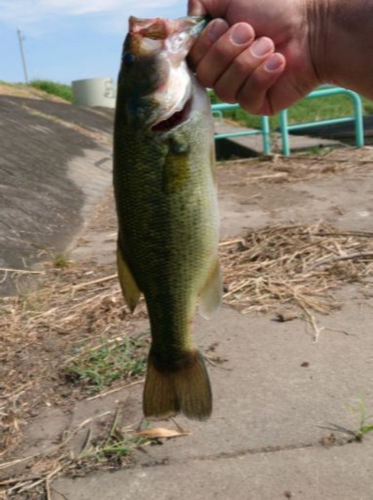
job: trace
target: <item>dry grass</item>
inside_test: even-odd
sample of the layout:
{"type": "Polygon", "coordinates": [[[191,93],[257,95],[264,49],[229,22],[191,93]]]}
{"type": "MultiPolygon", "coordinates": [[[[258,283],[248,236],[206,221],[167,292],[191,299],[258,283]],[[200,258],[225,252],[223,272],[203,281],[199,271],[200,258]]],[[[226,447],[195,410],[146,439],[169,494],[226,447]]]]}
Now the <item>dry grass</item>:
{"type": "Polygon", "coordinates": [[[55,95],[49,94],[43,91],[24,84],[9,84],[4,82],[0,82],[0,95],[19,97],[40,100],[48,100],[58,102],[63,104],[70,105],[70,103],[63,99],[55,95]]]}
{"type": "MultiPolygon", "coordinates": [[[[301,316],[309,322],[314,329],[315,341],[320,333],[313,312],[326,314],[342,305],[333,297],[333,290],[347,283],[361,282],[373,274],[373,233],[346,231],[340,231],[321,222],[310,225],[273,226],[250,232],[243,238],[221,244],[224,278],[228,288],[223,298],[226,303],[241,310],[243,313],[254,312],[280,311],[284,308],[298,309],[301,316]]],[[[294,319],[297,313],[288,317],[294,319]]]]}
{"type": "Polygon", "coordinates": [[[361,178],[371,178],[371,170],[373,162],[373,147],[365,147],[357,150],[343,148],[337,149],[323,148],[317,155],[310,152],[304,152],[293,154],[288,158],[276,153],[257,158],[229,160],[218,164],[220,170],[228,172],[234,170],[240,172],[239,181],[240,185],[251,185],[255,183],[261,186],[271,184],[292,183],[312,181],[319,179],[323,179],[337,175],[356,176],[357,173],[361,178]]]}
{"type": "MultiPolygon", "coordinates": [[[[28,472],[4,479],[0,479],[0,499],[6,500],[13,498],[28,500],[42,498],[51,499],[51,481],[63,473],[74,472],[75,475],[82,475],[97,468],[110,470],[129,463],[131,455],[135,449],[157,442],[157,438],[144,436],[131,426],[121,426],[119,411],[107,411],[82,422],[72,431],[64,437],[62,441],[45,451],[0,464],[0,473],[21,464],[28,463],[28,472]],[[85,439],[79,451],[75,453],[68,449],[67,445],[81,431],[86,431],[85,439]],[[95,436],[90,426],[100,420],[103,425],[103,431],[95,436]]],[[[182,432],[174,432],[175,436],[187,435],[187,431],[182,432]]]]}
{"type": "MultiPolygon", "coordinates": [[[[373,267],[373,234],[338,230],[319,222],[312,225],[275,226],[253,231],[241,238],[222,243],[220,248],[225,286],[229,289],[224,297],[226,303],[238,308],[244,312],[277,310],[280,305],[294,305],[325,313],[338,306],[330,291],[341,284],[360,280],[371,275],[373,267]]],[[[21,291],[20,296],[0,299],[0,322],[1,340],[5,346],[0,357],[4,360],[16,344],[26,345],[32,343],[41,335],[79,336],[81,343],[94,334],[96,338],[105,338],[105,334],[118,335],[123,332],[123,325],[134,318],[147,316],[143,302],[138,307],[134,316],[129,314],[123,302],[114,266],[96,266],[92,262],[60,268],[49,265],[41,272],[36,290],[27,292],[21,291]]]]}
{"type": "MultiPolygon", "coordinates": [[[[304,310],[326,313],[340,305],[333,299],[332,290],[345,283],[363,280],[373,273],[373,234],[349,231],[340,231],[323,223],[319,222],[309,225],[274,226],[249,232],[246,236],[232,241],[223,242],[220,246],[224,280],[227,291],[224,296],[224,302],[245,312],[278,310],[280,306],[297,306],[304,310]]],[[[30,292],[21,291],[20,296],[0,299],[0,337],[3,347],[0,359],[4,362],[12,357],[15,347],[21,344],[23,348],[36,342],[42,336],[56,335],[60,338],[68,337],[82,343],[93,337],[97,339],[114,338],[123,334],[123,328],[135,318],[146,317],[145,305],[141,302],[134,315],[130,315],[123,302],[114,266],[99,266],[89,262],[62,268],[46,265],[39,277],[37,288],[30,292]]]]}
{"type": "MultiPolygon", "coordinates": [[[[22,427],[28,411],[36,406],[42,392],[45,399],[46,388],[44,381],[48,372],[56,372],[82,355],[82,350],[93,349],[104,339],[109,345],[127,336],[134,318],[128,311],[123,302],[114,266],[98,266],[88,262],[77,265],[70,263],[67,267],[57,268],[49,264],[37,275],[38,283],[34,291],[23,292],[17,297],[0,299],[0,340],[2,347],[0,358],[3,373],[0,385],[0,439],[2,434],[2,455],[14,449],[22,439],[22,427]],[[53,355],[48,358],[43,358],[45,338],[57,344],[53,355]],[[20,361],[20,352],[24,353],[24,362],[36,357],[39,362],[24,366],[20,361]],[[75,352],[72,346],[82,346],[75,352]],[[60,358],[55,356],[61,350],[60,358]],[[60,346],[68,346],[65,351],[60,346]]],[[[221,243],[220,247],[225,287],[224,302],[244,313],[288,310],[297,312],[289,317],[302,317],[312,326],[316,339],[320,332],[314,314],[319,313],[325,314],[341,306],[332,293],[339,287],[350,282],[369,282],[373,269],[373,233],[341,231],[319,222],[309,225],[273,226],[250,232],[241,238],[221,243]]],[[[42,485],[48,498],[49,481],[63,471],[70,470],[81,462],[71,459],[62,448],[59,456],[55,450],[51,457],[37,457],[46,464],[44,470],[33,479],[27,478],[15,482],[11,477],[1,483],[4,492],[26,492],[42,485]]],[[[50,381],[48,398],[56,397],[62,385],[58,379],[50,381]]],[[[135,318],[147,318],[143,301],[135,314],[135,318]]],[[[97,450],[90,457],[90,465],[101,454],[97,450]]],[[[19,275],[20,288],[24,288],[24,273],[19,275]]],[[[108,393],[117,390],[107,388],[101,388],[108,393]]],[[[74,397],[69,397],[70,404],[74,397]]]]}
{"type": "MultiPolygon", "coordinates": [[[[20,292],[18,297],[0,298],[0,327],[3,335],[11,342],[19,342],[20,337],[24,341],[28,342],[39,332],[57,333],[61,335],[71,335],[75,333],[89,334],[94,331],[96,335],[101,337],[110,329],[118,328],[122,321],[128,318],[128,312],[122,300],[114,266],[98,266],[93,263],[87,262],[83,264],[67,266],[63,268],[55,267],[47,264],[39,279],[36,290],[30,292],[24,284],[19,285],[20,292]]],[[[144,306],[140,305],[135,314],[135,318],[144,313],[144,306]]]]}
{"type": "MultiPolygon", "coordinates": [[[[63,407],[82,397],[81,390],[88,382],[80,383],[71,380],[71,375],[67,376],[66,368],[74,366],[79,368],[80,359],[84,363],[95,348],[103,348],[110,354],[109,347],[115,349],[123,356],[123,350],[117,347],[125,342],[132,329],[133,320],[146,317],[144,305],[140,304],[134,316],[130,315],[122,300],[114,268],[110,266],[100,266],[86,263],[58,269],[48,264],[38,278],[37,285],[24,283],[24,273],[18,276],[20,292],[19,297],[0,298],[0,457],[14,450],[22,439],[22,429],[25,422],[41,408],[52,405],[63,407]]],[[[130,382],[139,375],[121,375],[120,386],[130,382]]],[[[111,365],[107,362],[105,368],[111,369],[111,365]]],[[[106,361],[101,357],[101,366],[106,361]]]]}

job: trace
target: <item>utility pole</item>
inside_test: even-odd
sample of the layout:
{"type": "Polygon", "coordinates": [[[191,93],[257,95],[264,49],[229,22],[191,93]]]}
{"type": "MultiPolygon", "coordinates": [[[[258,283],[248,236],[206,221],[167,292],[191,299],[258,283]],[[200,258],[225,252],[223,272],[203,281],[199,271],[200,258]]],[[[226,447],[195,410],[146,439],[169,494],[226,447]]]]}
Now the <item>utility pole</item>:
{"type": "Polygon", "coordinates": [[[24,51],[23,46],[23,42],[25,39],[20,29],[18,27],[17,32],[18,37],[21,56],[23,66],[24,76],[26,84],[28,84],[29,83],[27,69],[26,60],[24,51]]]}

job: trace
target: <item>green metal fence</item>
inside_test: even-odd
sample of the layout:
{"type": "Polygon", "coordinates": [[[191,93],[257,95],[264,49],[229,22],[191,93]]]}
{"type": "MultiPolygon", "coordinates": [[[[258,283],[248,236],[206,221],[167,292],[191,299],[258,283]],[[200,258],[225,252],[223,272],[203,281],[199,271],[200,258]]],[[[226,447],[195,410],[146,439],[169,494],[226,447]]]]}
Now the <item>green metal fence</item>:
{"type": "MultiPolygon", "coordinates": [[[[290,151],[289,132],[324,125],[333,125],[343,123],[353,122],[355,133],[355,143],[358,148],[364,146],[364,137],[363,108],[360,96],[356,93],[350,90],[339,87],[329,86],[323,86],[307,95],[304,99],[312,99],[326,97],[341,94],[347,95],[352,100],[354,112],[352,116],[340,118],[335,118],[327,120],[321,120],[310,122],[288,125],[288,110],[284,110],[280,112],[280,130],[282,141],[282,151],[285,156],[290,156],[290,151]]],[[[269,117],[265,116],[261,116],[261,125],[260,129],[249,129],[236,132],[219,134],[215,135],[215,140],[242,136],[261,135],[263,143],[263,151],[266,155],[271,152],[270,127],[269,117]]],[[[232,110],[241,108],[238,104],[219,103],[212,105],[212,112],[222,118],[224,110],[232,110]]]]}

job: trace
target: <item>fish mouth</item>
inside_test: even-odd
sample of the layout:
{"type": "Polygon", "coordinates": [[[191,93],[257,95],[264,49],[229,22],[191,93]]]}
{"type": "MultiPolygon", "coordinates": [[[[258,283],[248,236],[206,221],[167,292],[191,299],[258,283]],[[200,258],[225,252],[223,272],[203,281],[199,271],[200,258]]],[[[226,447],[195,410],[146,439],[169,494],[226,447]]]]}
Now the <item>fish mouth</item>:
{"type": "Polygon", "coordinates": [[[189,98],[182,109],[177,111],[166,119],[159,122],[152,127],[151,126],[151,130],[155,132],[168,132],[170,131],[184,122],[188,119],[191,110],[192,104],[192,98],[189,98]]]}

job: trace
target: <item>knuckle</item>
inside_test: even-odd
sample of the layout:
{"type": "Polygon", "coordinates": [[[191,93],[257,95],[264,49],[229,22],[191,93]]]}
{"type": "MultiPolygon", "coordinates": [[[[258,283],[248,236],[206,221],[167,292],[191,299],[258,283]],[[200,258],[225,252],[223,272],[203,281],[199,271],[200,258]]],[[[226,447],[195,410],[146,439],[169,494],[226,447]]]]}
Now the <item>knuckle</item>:
{"type": "Polygon", "coordinates": [[[235,58],[233,62],[232,63],[232,67],[236,75],[241,75],[246,77],[251,74],[254,69],[252,62],[246,57],[245,58],[246,52],[245,50],[245,53],[241,54],[239,57],[235,58]]]}

